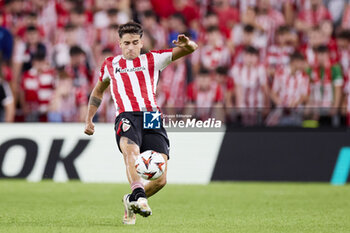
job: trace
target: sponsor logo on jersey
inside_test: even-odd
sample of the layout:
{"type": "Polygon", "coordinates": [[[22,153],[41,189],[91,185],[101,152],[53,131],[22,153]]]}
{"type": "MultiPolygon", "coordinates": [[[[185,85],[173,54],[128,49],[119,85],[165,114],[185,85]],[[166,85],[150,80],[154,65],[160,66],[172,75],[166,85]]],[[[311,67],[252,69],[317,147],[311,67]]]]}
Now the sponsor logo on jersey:
{"type": "Polygon", "coordinates": [[[115,72],[118,73],[119,71],[119,73],[134,72],[143,71],[147,69],[144,67],[137,67],[135,68],[126,68],[122,69],[120,68],[116,68],[115,72]]]}

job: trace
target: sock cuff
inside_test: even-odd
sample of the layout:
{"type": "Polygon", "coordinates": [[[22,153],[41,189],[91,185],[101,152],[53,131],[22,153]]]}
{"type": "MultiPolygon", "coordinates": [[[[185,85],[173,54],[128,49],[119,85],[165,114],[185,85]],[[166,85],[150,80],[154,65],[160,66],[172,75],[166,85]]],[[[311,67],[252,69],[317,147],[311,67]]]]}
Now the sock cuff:
{"type": "Polygon", "coordinates": [[[142,182],[138,181],[134,182],[131,184],[131,189],[134,190],[138,188],[140,188],[144,189],[144,184],[143,186],[142,182]]]}

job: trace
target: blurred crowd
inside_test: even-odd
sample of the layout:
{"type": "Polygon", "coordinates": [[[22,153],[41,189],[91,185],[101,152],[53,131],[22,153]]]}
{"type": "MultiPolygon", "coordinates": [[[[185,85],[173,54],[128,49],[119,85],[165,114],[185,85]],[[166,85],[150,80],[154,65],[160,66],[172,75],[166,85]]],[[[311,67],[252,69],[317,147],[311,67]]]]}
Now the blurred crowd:
{"type": "MultiPolygon", "coordinates": [[[[89,95],[98,78],[100,67],[104,59],[121,53],[118,43],[118,26],[131,20],[141,23],[144,28],[144,45],[142,52],[173,47],[172,40],[182,33],[199,43],[199,49],[192,55],[174,62],[163,71],[157,89],[157,102],[166,114],[182,113],[191,114],[201,119],[213,117],[239,125],[286,125],[291,126],[350,125],[350,0],[30,0],[0,0],[0,121],[13,122],[84,122],[89,95]]],[[[95,120],[101,122],[113,122],[115,117],[114,103],[107,92],[95,120]]]]}

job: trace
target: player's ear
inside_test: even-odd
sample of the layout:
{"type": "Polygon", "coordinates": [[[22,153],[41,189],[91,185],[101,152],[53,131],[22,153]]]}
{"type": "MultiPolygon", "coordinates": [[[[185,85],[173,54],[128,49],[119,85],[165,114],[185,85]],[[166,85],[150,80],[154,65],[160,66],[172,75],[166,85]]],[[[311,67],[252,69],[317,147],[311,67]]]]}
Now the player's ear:
{"type": "Polygon", "coordinates": [[[140,40],[140,44],[141,48],[142,48],[144,44],[143,39],[142,37],[140,40]]]}

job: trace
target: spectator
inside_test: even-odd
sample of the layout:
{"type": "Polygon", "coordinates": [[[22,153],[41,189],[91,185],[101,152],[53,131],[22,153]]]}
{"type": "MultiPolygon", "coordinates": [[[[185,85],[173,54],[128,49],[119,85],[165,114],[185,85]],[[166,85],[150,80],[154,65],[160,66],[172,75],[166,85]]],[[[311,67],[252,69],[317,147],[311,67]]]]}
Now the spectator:
{"type": "Polygon", "coordinates": [[[245,125],[254,125],[262,123],[262,118],[261,113],[269,106],[268,97],[268,86],[265,67],[261,64],[259,64],[259,51],[255,48],[250,46],[245,49],[243,57],[243,63],[240,65],[237,64],[232,67],[230,76],[234,79],[235,87],[236,101],[235,106],[239,108],[240,113],[242,117],[242,123],[245,125]]]}
{"type": "Polygon", "coordinates": [[[62,28],[58,34],[57,42],[53,48],[52,58],[52,62],[55,67],[62,67],[68,65],[70,61],[69,51],[70,47],[78,43],[76,35],[76,26],[75,26],[71,24],[67,24],[62,31],[62,28]]]}
{"type": "Polygon", "coordinates": [[[316,48],[316,55],[317,61],[316,65],[309,69],[308,73],[311,79],[311,87],[310,100],[309,105],[320,109],[320,111],[315,113],[315,118],[318,119],[320,114],[322,117],[321,121],[327,124],[331,123],[331,119],[328,114],[335,117],[339,110],[342,95],[343,77],[341,70],[340,64],[332,64],[331,62],[328,47],[323,45],[316,48]]]}
{"type": "Polygon", "coordinates": [[[46,46],[40,39],[40,35],[37,27],[33,26],[28,26],[26,30],[25,36],[24,40],[18,40],[15,45],[14,55],[13,60],[13,80],[14,94],[17,98],[17,85],[21,80],[21,75],[32,68],[32,62],[34,54],[41,54],[46,57],[46,50],[47,52],[46,46]]]}
{"type": "Polygon", "coordinates": [[[14,103],[14,99],[12,93],[12,91],[8,83],[5,79],[5,75],[2,68],[3,68],[3,62],[1,56],[1,52],[0,55],[0,122],[13,122],[14,120],[15,107],[14,103]]]}
{"type": "Polygon", "coordinates": [[[220,66],[216,68],[215,73],[215,79],[218,84],[219,84],[223,94],[223,101],[222,99],[225,115],[227,117],[225,117],[227,121],[232,121],[234,117],[233,113],[234,111],[233,110],[235,98],[234,84],[233,80],[228,74],[228,67],[227,67],[220,66]]]}
{"type": "MultiPolygon", "coordinates": [[[[143,17],[144,17],[145,12],[154,12],[153,9],[152,5],[150,0],[139,0],[137,1],[133,1],[132,4],[132,17],[134,21],[141,24],[142,23],[144,23],[143,17]]],[[[152,13],[156,16],[158,15],[156,13],[152,13]]]]}
{"type": "Polygon", "coordinates": [[[10,1],[5,1],[5,5],[4,10],[1,15],[2,17],[2,23],[0,26],[2,26],[8,29],[13,35],[16,30],[17,30],[17,26],[21,25],[22,19],[23,21],[22,13],[24,10],[24,2],[21,0],[8,0],[10,1]]]}
{"type": "Polygon", "coordinates": [[[274,42],[275,32],[279,27],[285,24],[285,20],[283,15],[278,11],[272,8],[271,3],[270,5],[270,0],[260,0],[258,4],[257,11],[255,26],[257,28],[261,30],[262,32],[266,34],[268,40],[268,44],[272,44],[274,42]]]}
{"type": "MultiPolygon", "coordinates": [[[[243,60],[244,49],[249,46],[252,46],[256,48],[261,48],[262,51],[264,46],[266,48],[267,40],[266,36],[262,36],[255,28],[252,24],[247,24],[242,27],[240,26],[235,28],[233,32],[233,38],[235,46],[235,49],[233,55],[233,63],[236,64],[242,64],[243,60]]],[[[264,52],[260,52],[260,60],[263,61],[265,60],[264,56],[264,52]]]]}
{"type": "Polygon", "coordinates": [[[173,3],[173,0],[146,0],[152,2],[152,6],[157,15],[162,18],[167,18],[177,12],[176,11],[176,10],[173,3]]]}
{"type": "Polygon", "coordinates": [[[142,21],[143,23],[143,28],[148,31],[153,33],[150,35],[154,38],[155,42],[154,50],[155,49],[162,49],[166,48],[167,43],[166,36],[167,36],[166,31],[157,21],[157,18],[155,14],[152,10],[148,10],[143,13],[142,21]]]}
{"type": "Polygon", "coordinates": [[[219,84],[211,76],[210,71],[204,68],[201,68],[199,73],[193,82],[188,85],[187,90],[187,102],[186,106],[185,113],[196,117],[198,119],[205,120],[211,117],[218,119],[223,120],[223,106],[222,101],[223,97],[222,95],[222,91],[219,84]]]}
{"type": "Polygon", "coordinates": [[[25,121],[30,122],[37,122],[35,121],[46,122],[47,120],[47,115],[49,107],[49,103],[52,98],[53,93],[54,89],[55,78],[55,74],[54,70],[50,69],[45,59],[45,54],[41,53],[37,53],[33,55],[33,64],[32,68],[24,73],[21,83],[20,101],[25,117],[25,121]]]}
{"type": "Polygon", "coordinates": [[[321,22],[325,20],[332,21],[332,18],[330,13],[323,3],[322,4],[322,0],[310,0],[310,8],[302,10],[298,15],[295,24],[296,29],[302,32],[307,32],[314,27],[319,25],[321,22]]]}
{"type": "Polygon", "coordinates": [[[340,25],[340,24],[342,20],[343,13],[346,7],[348,0],[323,0],[324,3],[327,9],[329,9],[329,11],[331,15],[333,23],[336,26],[340,25]]]}
{"type": "Polygon", "coordinates": [[[70,58],[69,54],[70,48],[77,45],[81,45],[82,46],[78,46],[83,50],[86,55],[87,63],[89,67],[93,67],[95,63],[92,51],[91,50],[91,46],[88,45],[87,40],[86,40],[82,42],[81,40],[82,34],[79,35],[79,27],[78,27],[73,24],[67,24],[64,29],[64,30],[57,39],[57,44],[54,46],[53,51],[53,63],[58,67],[66,66],[66,65],[70,63],[70,58]]]}
{"type": "Polygon", "coordinates": [[[193,1],[189,0],[176,0],[178,1],[173,1],[173,3],[174,7],[177,12],[182,14],[185,18],[188,27],[189,27],[198,31],[199,29],[199,7],[194,4],[193,1]]]}
{"type": "Polygon", "coordinates": [[[160,82],[158,86],[157,97],[157,102],[161,107],[165,107],[165,111],[169,114],[175,114],[177,110],[181,110],[184,108],[186,99],[186,92],[187,80],[189,80],[187,67],[185,59],[179,59],[170,64],[161,74],[160,82]]]}
{"type": "Polygon", "coordinates": [[[99,30],[98,31],[96,43],[93,49],[94,49],[94,54],[96,54],[96,59],[98,60],[100,59],[99,55],[101,54],[102,49],[109,48],[112,52],[112,54],[120,54],[121,50],[119,46],[116,42],[116,38],[118,38],[118,30],[119,26],[116,24],[111,24],[108,28],[99,30]]]}
{"type": "Polygon", "coordinates": [[[19,26],[17,31],[15,35],[21,38],[24,37],[26,33],[27,27],[32,26],[33,26],[37,27],[40,36],[44,38],[45,34],[44,28],[39,25],[38,20],[38,16],[36,12],[29,12],[24,14],[24,18],[23,21],[22,26],[19,26]]]}
{"type": "Polygon", "coordinates": [[[59,28],[63,28],[69,23],[70,19],[70,13],[77,4],[77,1],[75,0],[66,0],[64,1],[56,2],[57,22],[57,27],[59,28]]]}
{"type": "Polygon", "coordinates": [[[33,26],[28,26],[26,29],[25,37],[25,41],[18,41],[18,43],[16,43],[16,48],[14,56],[14,62],[16,66],[16,74],[21,74],[19,73],[27,71],[32,67],[32,63],[33,55],[38,53],[42,54],[46,56],[46,48],[45,44],[40,41],[40,35],[37,27],[33,26]]]}
{"type": "MultiPolygon", "coordinates": [[[[217,14],[211,11],[209,11],[205,16],[202,21],[201,27],[199,31],[199,43],[205,43],[207,42],[206,33],[206,29],[214,26],[217,27],[219,27],[220,29],[221,30],[218,17],[217,14]]],[[[226,35],[228,35],[227,37],[229,37],[229,33],[229,30],[228,32],[226,28],[225,31],[221,31],[222,33],[226,35]]]]}
{"type": "Polygon", "coordinates": [[[229,31],[232,29],[235,24],[239,22],[239,11],[235,8],[230,6],[229,0],[213,0],[213,6],[214,12],[218,15],[219,19],[219,25],[221,25],[229,31]]]}
{"type": "Polygon", "coordinates": [[[308,33],[308,42],[304,44],[300,47],[300,49],[306,58],[307,61],[310,66],[314,66],[316,62],[316,58],[315,49],[324,44],[324,40],[322,36],[322,33],[319,27],[313,27],[308,33]]]}
{"type": "Polygon", "coordinates": [[[83,88],[75,86],[73,81],[70,77],[63,69],[59,71],[57,86],[50,103],[50,111],[48,117],[50,122],[83,122],[86,115],[87,109],[87,104],[88,100],[87,97],[86,92],[83,88]]]}
{"type": "Polygon", "coordinates": [[[26,10],[30,12],[37,12],[38,18],[38,25],[42,28],[43,28],[45,34],[45,38],[47,42],[54,42],[55,35],[57,26],[57,20],[56,5],[55,0],[34,0],[30,1],[25,1],[27,2],[26,6],[26,10]]]}
{"type": "Polygon", "coordinates": [[[309,82],[309,78],[305,72],[304,66],[305,60],[304,56],[301,53],[297,52],[290,55],[290,65],[280,66],[276,72],[273,81],[272,89],[270,93],[271,99],[276,107],[276,109],[269,116],[266,123],[270,126],[274,125],[278,125],[301,126],[302,122],[302,113],[296,108],[299,108],[306,104],[309,94],[310,87],[309,82]]]}
{"type": "Polygon", "coordinates": [[[97,1],[96,6],[96,8],[99,10],[94,14],[93,19],[93,24],[95,28],[99,29],[108,27],[111,24],[121,24],[125,23],[129,21],[131,12],[130,11],[130,6],[128,6],[128,1],[122,0],[118,2],[117,2],[113,0],[105,0],[103,1],[97,1]]]}
{"type": "Polygon", "coordinates": [[[70,21],[72,25],[76,26],[76,34],[77,40],[82,47],[89,47],[94,44],[95,36],[96,36],[93,28],[90,23],[89,25],[87,22],[87,16],[85,10],[82,6],[78,6],[73,9],[70,14],[70,21]]]}
{"type": "Polygon", "coordinates": [[[0,52],[2,55],[2,59],[4,59],[6,61],[10,61],[12,56],[13,44],[13,37],[10,31],[1,25],[3,25],[3,19],[4,18],[0,17],[0,52]]]}
{"type": "Polygon", "coordinates": [[[344,10],[344,12],[342,20],[341,27],[344,29],[350,29],[350,0],[348,0],[348,2],[344,10]]]}
{"type": "Polygon", "coordinates": [[[177,37],[179,34],[183,34],[187,35],[194,40],[198,39],[197,38],[197,33],[186,26],[186,22],[184,17],[183,15],[179,13],[176,13],[172,15],[169,20],[169,28],[168,41],[168,45],[171,47],[173,47],[172,41],[177,39],[177,37]]]}
{"type": "Polygon", "coordinates": [[[350,30],[342,30],[344,31],[340,31],[337,35],[337,40],[336,42],[338,51],[337,52],[339,55],[339,61],[342,68],[342,71],[344,71],[344,75],[346,75],[346,72],[350,66],[350,30]]]}
{"type": "Polygon", "coordinates": [[[87,63],[86,55],[84,51],[78,46],[72,46],[70,49],[69,53],[70,57],[70,64],[65,67],[65,71],[66,71],[73,81],[74,86],[81,88],[85,90],[85,94],[87,97],[88,93],[90,93],[92,85],[92,78],[90,68],[87,63]]]}
{"type": "Polygon", "coordinates": [[[212,71],[216,69],[218,66],[229,66],[231,61],[230,62],[231,57],[229,48],[225,46],[225,41],[218,27],[214,26],[213,26],[207,29],[207,38],[208,40],[207,44],[202,47],[197,54],[198,55],[200,56],[197,65],[198,66],[202,65],[204,68],[212,71]]]}
{"type": "Polygon", "coordinates": [[[276,44],[269,46],[267,53],[268,76],[273,77],[276,69],[278,68],[282,68],[284,66],[288,66],[290,60],[290,55],[294,52],[295,48],[296,47],[292,46],[297,44],[297,36],[291,32],[291,29],[287,26],[281,26],[277,31],[276,40],[276,44]]]}

